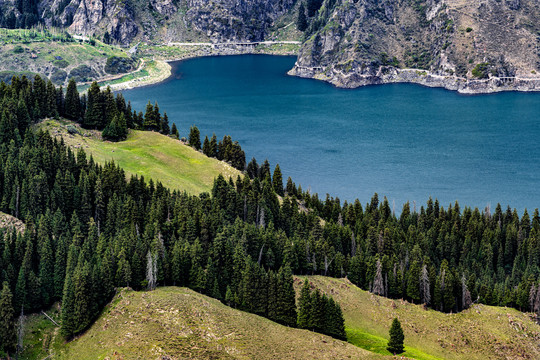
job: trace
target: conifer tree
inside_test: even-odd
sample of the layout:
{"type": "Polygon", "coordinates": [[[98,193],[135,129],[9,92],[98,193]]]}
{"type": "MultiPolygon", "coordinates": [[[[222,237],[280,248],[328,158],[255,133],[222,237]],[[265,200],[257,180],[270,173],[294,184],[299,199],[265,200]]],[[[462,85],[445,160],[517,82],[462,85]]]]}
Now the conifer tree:
{"type": "Polygon", "coordinates": [[[129,262],[126,257],[126,253],[124,248],[122,248],[118,256],[119,257],[117,270],[116,277],[116,282],[118,286],[129,287],[131,280],[131,268],[129,262]]]}
{"type": "Polygon", "coordinates": [[[274,171],[272,178],[274,191],[279,195],[282,196],[284,195],[284,193],[282,175],[279,164],[277,164],[274,171]]]}
{"type": "Polygon", "coordinates": [[[420,266],[417,260],[414,260],[409,270],[407,291],[407,295],[414,303],[418,303],[421,298],[419,280],[421,277],[421,273],[420,266]]]}
{"type": "Polygon", "coordinates": [[[93,294],[93,288],[90,264],[83,260],[83,253],[80,254],[78,264],[73,276],[74,300],[74,304],[75,324],[76,324],[74,333],[78,333],[86,329],[91,322],[94,315],[93,308],[95,306],[93,294]]]}
{"type": "Polygon", "coordinates": [[[97,125],[97,129],[103,129],[112,122],[114,118],[119,116],[119,113],[117,103],[111,90],[110,86],[107,86],[106,90],[101,94],[104,102],[104,111],[97,125]]]}
{"type": "Polygon", "coordinates": [[[204,140],[202,148],[203,152],[206,156],[211,157],[210,143],[208,138],[206,135],[204,140]]]}
{"type": "Polygon", "coordinates": [[[0,350],[3,350],[9,353],[15,350],[16,344],[16,336],[14,311],[12,299],[12,294],[6,281],[4,281],[0,295],[0,350]]]}
{"type": "Polygon", "coordinates": [[[267,311],[267,317],[272,320],[277,321],[278,317],[277,292],[278,294],[278,280],[275,273],[271,269],[267,275],[268,279],[267,284],[267,300],[268,304],[267,311]]]}
{"type": "Polygon", "coordinates": [[[345,324],[341,306],[330,297],[328,301],[329,320],[328,323],[328,334],[336,338],[346,341],[347,339],[345,329],[345,324]]]}
{"type": "Polygon", "coordinates": [[[395,355],[400,354],[404,352],[404,336],[402,328],[400,323],[398,319],[394,318],[389,332],[390,340],[388,341],[387,350],[391,353],[395,355]]]}
{"type": "Polygon", "coordinates": [[[177,139],[179,139],[179,133],[175,123],[173,123],[172,126],[171,130],[171,134],[177,139]]]}
{"type": "Polygon", "coordinates": [[[277,321],[288,326],[295,326],[297,320],[297,316],[295,300],[295,294],[292,273],[290,266],[287,263],[285,266],[280,268],[277,278],[277,314],[278,316],[277,321]]]}
{"type": "Polygon", "coordinates": [[[228,285],[226,290],[225,301],[228,306],[235,306],[234,296],[230,286],[228,285]]]}
{"type": "Polygon", "coordinates": [[[97,82],[93,82],[87,92],[87,99],[86,110],[84,120],[82,125],[86,128],[94,129],[98,127],[102,122],[103,114],[103,104],[102,95],[99,86],[97,82]]]}
{"type": "Polygon", "coordinates": [[[40,280],[41,284],[41,298],[44,306],[50,305],[54,297],[54,258],[50,241],[49,236],[45,236],[42,240],[40,252],[39,275],[40,280]]]}
{"type": "Polygon", "coordinates": [[[164,112],[164,114],[161,120],[161,133],[165,135],[169,135],[171,131],[169,125],[169,121],[168,116],[166,112],[164,112]]]}
{"type": "Polygon", "coordinates": [[[218,147],[217,138],[214,132],[210,140],[209,147],[209,151],[210,155],[208,156],[216,158],[217,156],[218,147]]]}
{"type": "Polygon", "coordinates": [[[62,325],[60,331],[62,335],[67,339],[71,338],[75,333],[77,328],[75,308],[75,299],[74,288],[72,279],[72,275],[68,273],[66,276],[63,293],[62,304],[62,314],[61,312],[62,325]]]}
{"type": "Polygon", "coordinates": [[[200,150],[201,148],[200,134],[199,129],[195,126],[191,126],[190,131],[188,142],[189,146],[193,147],[196,150],[200,150]]]}
{"type": "Polygon", "coordinates": [[[313,325],[311,317],[312,310],[311,309],[312,302],[309,281],[306,279],[301,289],[300,296],[298,302],[298,306],[297,327],[304,329],[309,329],[313,328],[313,325]]]}
{"type": "MultiPolygon", "coordinates": [[[[146,109],[144,117],[143,128],[146,130],[155,131],[159,131],[161,126],[160,125],[160,118],[159,109],[157,108],[153,105],[149,101],[146,107],[146,109]]],[[[156,105],[157,107],[157,102],[156,105]]]]}
{"type": "Polygon", "coordinates": [[[319,289],[316,289],[313,294],[311,298],[312,318],[312,322],[313,330],[317,332],[323,332],[325,328],[326,311],[325,310],[325,302],[321,293],[319,289]]]}

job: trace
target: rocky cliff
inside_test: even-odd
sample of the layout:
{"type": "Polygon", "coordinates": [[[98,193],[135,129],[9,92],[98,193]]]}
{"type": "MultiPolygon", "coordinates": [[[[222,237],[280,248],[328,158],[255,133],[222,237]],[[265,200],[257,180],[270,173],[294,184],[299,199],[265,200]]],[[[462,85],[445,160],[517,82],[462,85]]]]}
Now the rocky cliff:
{"type": "Polygon", "coordinates": [[[322,79],[343,87],[356,87],[361,85],[394,82],[414,82],[429,86],[439,86],[468,93],[490,92],[502,90],[540,90],[540,61],[538,45],[540,31],[540,14],[537,1],[527,0],[325,0],[317,13],[308,20],[309,25],[306,31],[306,40],[302,47],[295,67],[290,73],[294,75],[322,79]]]}
{"type": "Polygon", "coordinates": [[[22,14],[15,0],[0,0],[0,24],[7,24],[12,16],[17,27],[24,27],[25,23],[35,24],[28,17],[35,17],[48,26],[58,26],[66,28],[73,34],[91,36],[104,37],[115,43],[128,44],[137,41],[163,42],[208,41],[220,42],[227,41],[259,41],[264,39],[268,29],[276,19],[292,8],[297,0],[123,0],[26,0],[38,2],[34,12],[27,9],[22,14]]]}

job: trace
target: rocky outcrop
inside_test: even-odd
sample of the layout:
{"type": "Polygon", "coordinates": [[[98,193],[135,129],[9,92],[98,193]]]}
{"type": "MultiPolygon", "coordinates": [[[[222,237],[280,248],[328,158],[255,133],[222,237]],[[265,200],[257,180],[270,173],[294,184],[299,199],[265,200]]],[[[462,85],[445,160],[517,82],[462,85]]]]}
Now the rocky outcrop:
{"type": "Polygon", "coordinates": [[[532,0],[414,0],[405,1],[391,0],[378,1],[374,0],[325,0],[321,9],[310,21],[306,41],[302,47],[297,64],[289,74],[326,80],[338,86],[348,87],[395,82],[413,82],[428,86],[438,86],[466,93],[478,93],[508,90],[538,91],[540,83],[540,60],[538,47],[540,26],[540,14],[536,3],[532,0]]]}
{"type": "MultiPolygon", "coordinates": [[[[230,41],[259,41],[264,39],[268,29],[276,19],[291,9],[297,0],[216,0],[212,1],[204,0],[121,0],[42,0],[38,2],[38,19],[49,26],[67,27],[72,34],[102,37],[107,33],[112,41],[122,44],[128,44],[137,41],[164,43],[172,41],[179,42],[204,39],[217,42],[230,41]]],[[[2,13],[14,12],[18,18],[23,16],[17,12],[15,0],[0,0],[0,23],[2,13]]]]}
{"type": "Polygon", "coordinates": [[[265,35],[265,31],[273,22],[277,18],[289,10],[294,5],[295,0],[238,1],[234,0],[223,0],[211,2],[204,0],[189,0],[189,9],[186,15],[186,20],[192,24],[196,28],[206,34],[206,36],[215,42],[232,41],[262,41],[265,35]]]}

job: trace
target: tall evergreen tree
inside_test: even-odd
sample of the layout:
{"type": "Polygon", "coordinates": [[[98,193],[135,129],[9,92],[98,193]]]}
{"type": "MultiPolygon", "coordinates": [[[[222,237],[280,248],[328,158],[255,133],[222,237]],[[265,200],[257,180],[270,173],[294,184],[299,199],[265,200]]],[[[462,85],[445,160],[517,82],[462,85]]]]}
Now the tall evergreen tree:
{"type": "Polygon", "coordinates": [[[277,164],[274,171],[272,178],[274,191],[279,195],[282,196],[284,195],[284,192],[282,174],[279,165],[280,164],[277,164]]]}
{"type": "Polygon", "coordinates": [[[195,126],[191,126],[190,131],[188,142],[189,146],[193,147],[196,151],[201,149],[201,145],[200,134],[199,129],[195,126]]]}
{"type": "Polygon", "coordinates": [[[102,123],[103,113],[103,97],[100,90],[99,86],[97,82],[93,82],[87,92],[87,97],[86,110],[83,123],[81,124],[86,128],[95,129],[102,123]]]}
{"type": "Polygon", "coordinates": [[[389,352],[395,355],[400,354],[404,352],[404,334],[402,329],[401,324],[397,318],[394,318],[391,327],[389,331],[390,338],[388,342],[387,349],[389,352]]]}
{"type": "Polygon", "coordinates": [[[306,279],[301,289],[301,290],[298,302],[298,306],[297,327],[304,329],[309,329],[313,328],[313,325],[311,317],[312,312],[311,307],[312,302],[309,281],[306,279]]]}
{"type": "Polygon", "coordinates": [[[204,140],[202,148],[203,152],[206,156],[211,157],[210,143],[208,138],[206,135],[204,140]]]}
{"type": "Polygon", "coordinates": [[[0,294],[0,350],[3,350],[9,353],[14,351],[16,346],[15,314],[12,301],[12,295],[8,283],[4,280],[2,290],[0,294]]]}

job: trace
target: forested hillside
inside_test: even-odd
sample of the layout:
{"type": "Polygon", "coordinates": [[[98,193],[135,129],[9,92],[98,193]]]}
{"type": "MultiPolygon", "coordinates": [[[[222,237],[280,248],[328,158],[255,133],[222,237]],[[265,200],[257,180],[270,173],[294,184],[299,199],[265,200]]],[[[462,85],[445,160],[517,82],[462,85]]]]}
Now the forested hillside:
{"type": "MultiPolygon", "coordinates": [[[[376,193],[368,204],[342,202],[329,196],[323,201],[317,196],[304,191],[289,178],[284,187],[279,165],[272,171],[268,161],[259,166],[255,158],[246,166],[246,177],[233,179],[216,178],[211,192],[195,196],[170,190],[157,183],[133,176],[127,179],[123,170],[114,164],[98,165],[81,150],[75,153],[62,142],[52,139],[48,133],[30,131],[29,125],[45,117],[64,116],[80,119],[84,126],[106,128],[115,122],[122,124],[131,113],[121,98],[93,87],[81,100],[72,88],[64,97],[62,91],[36,77],[33,82],[25,78],[0,85],[0,210],[24,221],[26,232],[3,230],[0,242],[0,283],[4,284],[0,301],[13,306],[4,308],[6,321],[13,323],[17,314],[46,308],[57,300],[62,304],[62,333],[67,339],[87,328],[115,293],[115,288],[129,286],[137,290],[166,285],[187,286],[236,307],[290,326],[300,325],[295,302],[292,274],[319,274],[336,277],[346,276],[361,288],[392,298],[402,298],[446,312],[455,312],[467,308],[474,302],[540,311],[540,292],[537,287],[540,257],[540,219],[537,209],[531,215],[498,206],[493,210],[461,209],[458,203],[445,207],[430,199],[420,210],[405,203],[399,217],[394,215],[387,200],[380,201],[376,193]]],[[[333,302],[323,296],[313,295],[319,321],[308,325],[331,334],[342,311],[331,311],[333,302]]],[[[132,116],[132,121],[153,121],[154,130],[164,131],[165,120],[151,103],[146,116],[132,116]]],[[[1,332],[4,350],[11,352],[15,349],[14,333],[1,332]]]]}

